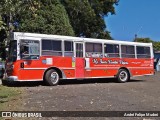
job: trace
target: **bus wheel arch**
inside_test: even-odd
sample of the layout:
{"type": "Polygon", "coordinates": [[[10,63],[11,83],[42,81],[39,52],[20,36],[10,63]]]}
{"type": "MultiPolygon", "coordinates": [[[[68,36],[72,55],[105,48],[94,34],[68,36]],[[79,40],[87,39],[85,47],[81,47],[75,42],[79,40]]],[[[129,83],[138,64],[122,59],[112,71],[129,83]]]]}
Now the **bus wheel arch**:
{"type": "Polygon", "coordinates": [[[121,67],[118,71],[117,75],[116,76],[118,82],[120,83],[124,83],[130,80],[131,74],[129,70],[125,67],[121,67]]]}
{"type": "Polygon", "coordinates": [[[52,68],[47,68],[49,69],[45,70],[43,77],[43,80],[46,84],[50,86],[54,86],[58,84],[59,83],[59,79],[62,78],[62,74],[61,70],[55,67],[50,67],[52,68]]]}

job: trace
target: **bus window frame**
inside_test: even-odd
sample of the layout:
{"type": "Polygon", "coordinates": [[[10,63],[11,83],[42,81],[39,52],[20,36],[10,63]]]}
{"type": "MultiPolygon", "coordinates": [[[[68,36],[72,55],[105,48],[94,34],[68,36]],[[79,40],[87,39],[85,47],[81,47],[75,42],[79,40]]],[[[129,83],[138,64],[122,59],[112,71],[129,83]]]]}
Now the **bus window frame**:
{"type": "MultiPolygon", "coordinates": [[[[107,43],[105,42],[103,47],[104,49],[104,53],[103,54],[104,58],[122,58],[121,55],[121,44],[113,43],[107,43]],[[118,53],[113,53],[119,55],[119,57],[107,57],[104,55],[109,53],[105,53],[105,46],[106,44],[113,45],[118,45],[118,53]]],[[[107,46],[106,45],[106,47],[107,47],[107,46]]]]}
{"type": "Polygon", "coordinates": [[[121,54],[121,58],[122,58],[135,59],[136,58],[136,54],[135,51],[136,53],[135,49],[136,49],[135,45],[129,45],[121,44],[121,48],[119,49],[121,49],[121,53],[119,54],[121,54]],[[130,46],[134,47],[133,51],[134,49],[134,54],[126,54],[128,56],[129,55],[129,56],[132,55],[135,57],[122,57],[124,56],[122,55],[126,53],[123,53],[122,52],[122,46],[128,46],[126,47],[130,46]]]}
{"type": "MultiPolygon", "coordinates": [[[[104,43],[102,42],[90,42],[88,41],[84,43],[85,47],[84,52],[85,52],[84,56],[87,58],[103,58],[104,56],[104,50],[103,46],[104,48],[104,43]],[[88,43],[97,44],[101,44],[101,52],[86,52],[86,44],[88,43]],[[100,56],[101,57],[92,56],[94,55],[90,56],[87,56],[88,53],[93,54],[99,54],[100,56]]],[[[93,47],[93,49],[94,49],[94,48],[93,47]]]]}
{"type": "Polygon", "coordinates": [[[74,57],[74,42],[73,40],[63,40],[62,43],[63,44],[62,47],[63,51],[62,49],[63,54],[62,52],[64,58],[65,57],[74,57]],[[73,51],[65,51],[65,42],[71,42],[73,46],[72,47],[73,51]],[[69,56],[65,55],[65,52],[69,52],[68,53],[72,52],[73,55],[71,56],[69,56]]]}
{"type": "Polygon", "coordinates": [[[48,39],[43,38],[42,40],[41,38],[41,56],[55,56],[64,57],[64,40],[54,38],[48,39]],[[60,41],[61,43],[61,51],[54,51],[52,50],[54,49],[50,50],[44,50],[42,49],[43,47],[42,41],[44,40],[44,41],[49,40],[52,42],[53,41],[60,41]],[[45,51],[52,51],[55,53],[60,52],[61,52],[61,55],[48,55],[50,54],[46,55],[43,55],[42,52],[45,51]]]}
{"type": "MultiPolygon", "coordinates": [[[[151,50],[151,46],[148,46],[136,45],[135,50],[136,48],[136,58],[139,59],[150,59],[154,56],[152,55],[153,53],[152,52],[154,51],[151,50]],[[149,50],[150,52],[149,57],[138,57],[138,55],[145,55],[147,54],[137,54],[137,47],[140,47],[149,48],[149,50]]],[[[147,56],[148,56],[149,55],[147,55],[147,56]]]]}

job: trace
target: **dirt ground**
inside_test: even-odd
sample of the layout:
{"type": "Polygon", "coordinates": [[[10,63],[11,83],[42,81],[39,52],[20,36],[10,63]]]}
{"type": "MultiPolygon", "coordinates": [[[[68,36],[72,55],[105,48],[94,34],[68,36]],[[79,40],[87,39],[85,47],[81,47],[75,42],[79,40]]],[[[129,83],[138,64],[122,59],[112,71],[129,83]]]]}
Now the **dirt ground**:
{"type": "MultiPolygon", "coordinates": [[[[16,106],[16,110],[27,111],[160,111],[160,72],[158,72],[153,76],[148,76],[132,78],[129,82],[125,83],[116,83],[114,79],[98,79],[74,80],[62,80],[58,86],[45,86],[40,82],[18,83],[10,85],[10,87],[14,86],[26,92],[20,100],[21,102],[18,108],[16,106]]],[[[109,117],[96,117],[98,118],[90,117],[78,117],[74,118],[66,117],[55,117],[53,118],[38,118],[42,120],[44,119],[57,120],[61,119],[68,120],[72,119],[79,120],[93,119],[96,120],[131,120],[135,119],[144,120],[156,120],[160,119],[155,117],[153,118],[137,117],[136,118],[130,117],[123,118],[109,117]]]]}

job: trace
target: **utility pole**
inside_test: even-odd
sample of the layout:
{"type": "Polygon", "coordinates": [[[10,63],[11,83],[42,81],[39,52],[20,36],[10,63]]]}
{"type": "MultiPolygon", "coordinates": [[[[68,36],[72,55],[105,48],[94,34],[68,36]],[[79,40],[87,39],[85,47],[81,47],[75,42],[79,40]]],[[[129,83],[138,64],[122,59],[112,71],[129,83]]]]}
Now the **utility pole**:
{"type": "Polygon", "coordinates": [[[136,42],[137,41],[137,37],[139,33],[142,29],[142,26],[141,26],[135,35],[135,37],[134,41],[136,42]]]}
{"type": "Polygon", "coordinates": [[[135,38],[134,40],[136,43],[137,39],[137,34],[135,34],[135,38]]]}

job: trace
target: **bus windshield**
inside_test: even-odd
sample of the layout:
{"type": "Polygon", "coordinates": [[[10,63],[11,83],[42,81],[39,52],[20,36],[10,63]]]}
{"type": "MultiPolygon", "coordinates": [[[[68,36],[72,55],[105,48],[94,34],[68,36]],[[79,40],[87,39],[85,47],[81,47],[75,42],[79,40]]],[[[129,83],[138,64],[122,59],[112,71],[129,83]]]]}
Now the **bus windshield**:
{"type": "Polygon", "coordinates": [[[20,55],[21,59],[39,59],[40,50],[38,49],[40,49],[39,42],[40,41],[32,40],[21,40],[20,45],[20,55]]]}
{"type": "Polygon", "coordinates": [[[13,41],[11,41],[9,47],[9,53],[8,60],[9,62],[13,62],[16,61],[17,57],[17,41],[15,40],[13,41]]]}

